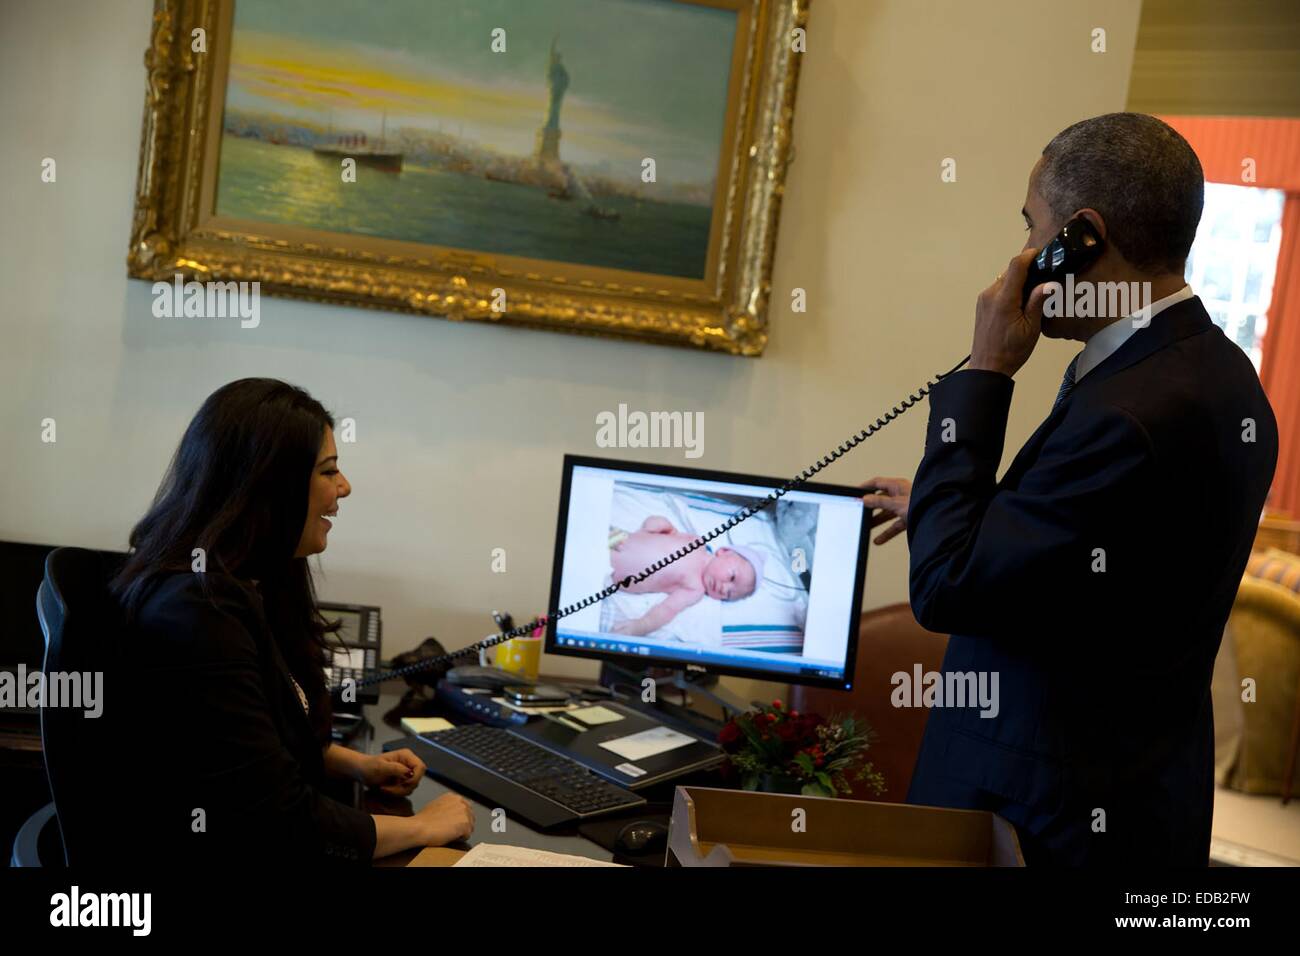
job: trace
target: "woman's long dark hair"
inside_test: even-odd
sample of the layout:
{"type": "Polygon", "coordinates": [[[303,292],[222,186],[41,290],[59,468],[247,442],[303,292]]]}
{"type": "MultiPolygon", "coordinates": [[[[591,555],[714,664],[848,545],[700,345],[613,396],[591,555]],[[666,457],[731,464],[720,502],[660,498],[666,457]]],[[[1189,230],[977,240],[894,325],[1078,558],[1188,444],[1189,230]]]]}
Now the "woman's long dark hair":
{"type": "MultiPolygon", "coordinates": [[[[323,406],[302,389],[275,379],[246,378],[225,385],[208,397],[188,426],[149,511],[134,527],[129,538],[131,553],[111,585],[130,623],[156,581],[172,572],[192,573],[193,548],[205,550],[207,572],[257,580],[268,623],[292,674],[309,698],[311,722],[323,744],[330,739],[330,701],[323,674],[329,653],[326,634],[339,630],[320,615],[306,558],[294,557],[307,517],[309,487],[326,430],[335,423],[323,406]]],[[[212,596],[207,574],[202,576],[204,591],[212,596]]]]}

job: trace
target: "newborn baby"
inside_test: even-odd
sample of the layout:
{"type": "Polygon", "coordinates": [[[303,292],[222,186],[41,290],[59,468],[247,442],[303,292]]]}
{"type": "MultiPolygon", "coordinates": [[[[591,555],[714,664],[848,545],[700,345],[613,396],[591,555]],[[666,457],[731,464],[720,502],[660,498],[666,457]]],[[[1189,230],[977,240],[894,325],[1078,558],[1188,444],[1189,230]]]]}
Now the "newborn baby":
{"type": "MultiPolygon", "coordinates": [[[[724,601],[740,600],[755,592],[764,561],[761,552],[745,547],[719,547],[715,554],[705,545],[624,590],[633,593],[666,593],[667,597],[641,617],[617,623],[613,629],[620,634],[642,636],[659,629],[705,596],[724,601]]],[[[637,574],[692,542],[696,536],[676,530],[667,517],[650,516],[635,533],[612,528],[609,542],[611,566],[615,582],[637,574]]]]}

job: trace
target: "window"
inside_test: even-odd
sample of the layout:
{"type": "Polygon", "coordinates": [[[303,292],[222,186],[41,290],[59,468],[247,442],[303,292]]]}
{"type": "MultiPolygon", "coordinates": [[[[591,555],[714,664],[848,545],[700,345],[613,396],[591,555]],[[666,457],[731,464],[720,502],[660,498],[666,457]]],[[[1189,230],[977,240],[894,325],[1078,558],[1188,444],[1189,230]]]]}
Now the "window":
{"type": "Polygon", "coordinates": [[[1284,196],[1283,191],[1206,182],[1205,205],[1198,232],[1187,262],[1185,277],[1205,305],[1213,321],[1246,352],[1258,372],[1261,359],[1260,343],[1266,331],[1267,319],[1281,239],[1281,221],[1284,196]]]}

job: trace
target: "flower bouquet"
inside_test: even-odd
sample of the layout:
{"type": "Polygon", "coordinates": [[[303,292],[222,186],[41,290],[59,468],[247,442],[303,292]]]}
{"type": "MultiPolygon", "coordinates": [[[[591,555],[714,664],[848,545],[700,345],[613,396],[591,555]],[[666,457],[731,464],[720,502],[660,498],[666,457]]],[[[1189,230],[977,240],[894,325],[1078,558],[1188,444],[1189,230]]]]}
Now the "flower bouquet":
{"type": "Polygon", "coordinates": [[[786,710],[779,699],[733,718],[719,732],[719,743],[726,755],[722,770],[725,777],[747,790],[835,797],[849,794],[853,781],[861,782],[876,796],[884,791],[884,778],[865,757],[875,734],[865,722],[850,715],[825,718],[819,715],[786,710]]]}

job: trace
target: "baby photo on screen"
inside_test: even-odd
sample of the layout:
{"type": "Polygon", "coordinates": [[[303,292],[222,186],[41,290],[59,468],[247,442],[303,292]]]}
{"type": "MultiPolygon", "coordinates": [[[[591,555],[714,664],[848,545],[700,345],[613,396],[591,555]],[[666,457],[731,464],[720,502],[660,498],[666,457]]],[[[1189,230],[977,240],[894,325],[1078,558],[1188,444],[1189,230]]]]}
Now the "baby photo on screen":
{"type": "MultiPolygon", "coordinates": [[[[802,653],[814,559],[818,504],[781,500],[682,558],[603,601],[601,631],[720,650],[750,650],[797,655],[802,653]]],[[[745,507],[761,505],[763,498],[639,482],[615,481],[612,486],[611,519],[602,557],[607,567],[606,585],[636,574],[682,549],[745,507]]]]}

